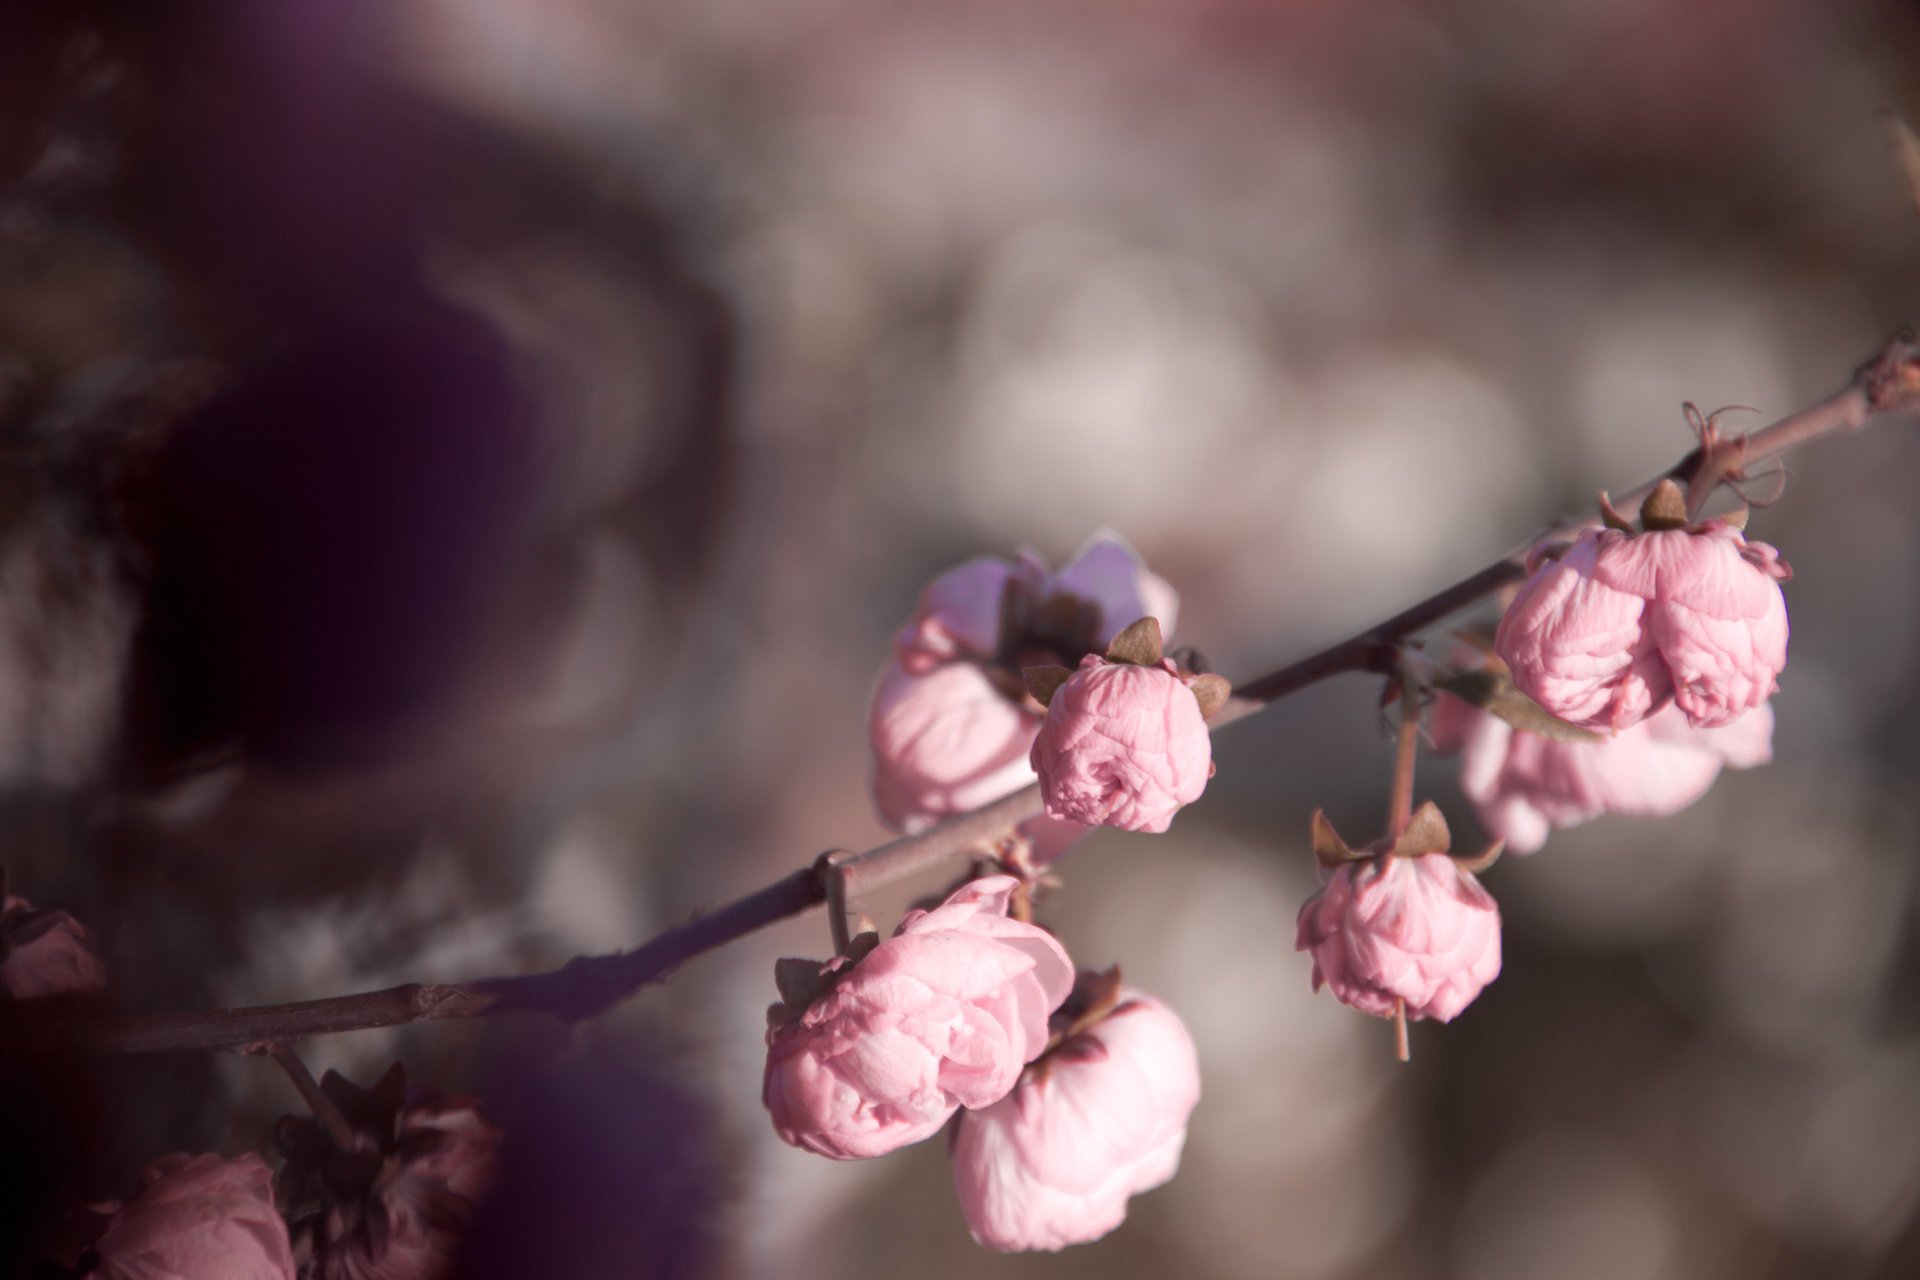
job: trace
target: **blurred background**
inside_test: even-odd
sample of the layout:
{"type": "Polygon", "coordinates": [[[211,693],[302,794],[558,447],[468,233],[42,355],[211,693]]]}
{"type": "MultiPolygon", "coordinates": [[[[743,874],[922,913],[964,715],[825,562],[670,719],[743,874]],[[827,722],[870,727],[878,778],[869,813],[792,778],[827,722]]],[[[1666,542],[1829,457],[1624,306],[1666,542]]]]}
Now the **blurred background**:
{"type": "MultiPolygon", "coordinates": [[[[882,840],[866,791],[865,698],[924,580],[963,558],[1033,545],[1058,564],[1098,526],[1121,531],[1183,595],[1179,638],[1242,678],[1332,642],[1494,558],[1553,516],[1657,473],[1692,445],[1679,406],[1754,405],[1756,426],[1830,391],[1920,306],[1920,225],[1876,113],[1920,114],[1920,12],[1854,0],[1049,0],[940,6],[850,0],[15,1],[0,12],[0,850],[18,894],[78,913],[107,948],[110,1008],[138,1012],[279,1001],[545,967],[633,943],[839,847],[882,840]]],[[[413,1080],[479,1096],[509,1136],[503,1187],[478,1226],[471,1275],[829,1277],[1110,1276],[1692,1280],[1920,1275],[1920,1006],[1915,1003],[1920,744],[1920,436],[1908,425],[1809,450],[1752,530],[1792,561],[1793,656],[1778,696],[1777,758],[1671,820],[1600,819],[1487,876],[1506,918],[1506,972],[1457,1024],[1415,1027],[1411,1067],[1393,1062],[1389,1029],[1310,992],[1291,921],[1317,880],[1305,836],[1314,806],[1359,839],[1382,821],[1390,757],[1372,681],[1344,677],[1222,734],[1211,791],[1162,838],[1101,832],[1067,858],[1047,916],[1083,965],[1113,962],[1183,1014],[1199,1043],[1205,1089],[1180,1174],[1105,1241],[1056,1256],[1001,1258],[970,1243],[936,1142],[870,1164],[831,1164],[780,1145],[758,1100],[773,958],[828,949],[818,916],[740,942],[589,1026],[498,1019],[339,1036],[302,1046],[310,1065],[369,1080],[398,1057],[413,1080]]],[[[126,1194],[135,1168],[167,1150],[260,1150],[296,1095],[264,1060],[203,1054],[1,1068],[7,1258],[29,1259],[68,1204],[126,1194]]],[[[887,926],[941,874],[860,906],[887,926]]],[[[1471,833],[1445,761],[1420,782],[1471,833]]]]}

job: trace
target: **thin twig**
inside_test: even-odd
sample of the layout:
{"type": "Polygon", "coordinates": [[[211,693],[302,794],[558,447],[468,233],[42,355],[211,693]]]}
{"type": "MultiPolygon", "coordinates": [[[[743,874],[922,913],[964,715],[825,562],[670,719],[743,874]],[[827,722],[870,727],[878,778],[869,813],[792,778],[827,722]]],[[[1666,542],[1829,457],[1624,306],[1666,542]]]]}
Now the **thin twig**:
{"type": "Polygon", "coordinates": [[[1395,763],[1390,795],[1387,836],[1389,842],[1397,840],[1411,819],[1420,718],[1419,688],[1410,671],[1403,669],[1400,676],[1400,719],[1395,763]]]}
{"type": "Polygon", "coordinates": [[[317,1121],[324,1127],[340,1151],[351,1151],[356,1145],[354,1131],[338,1107],[314,1078],[302,1059],[285,1044],[275,1041],[260,1046],[258,1050],[273,1058],[293,1083],[317,1121]]]}
{"type": "MultiPolygon", "coordinates": [[[[430,1020],[533,1011],[571,1020],[594,1016],[665,976],[686,960],[825,902],[829,892],[819,867],[812,865],[624,953],[575,959],[556,971],[455,984],[402,986],[381,991],[265,1007],[44,1023],[20,1013],[20,1001],[0,1021],[0,1048],[69,1047],[131,1053],[220,1048],[430,1020]]],[[[1393,673],[1396,652],[1407,638],[1522,579],[1527,552],[1539,541],[1568,538],[1599,522],[1591,515],[1560,520],[1498,560],[1369,629],[1276,671],[1242,683],[1211,721],[1217,729],[1335,675],[1358,672],[1393,673]]],[[[1755,464],[1824,436],[1852,433],[1879,419],[1910,414],[1920,403],[1920,344],[1902,335],[1860,369],[1846,388],[1745,438],[1741,465],[1755,464]]],[[[852,856],[840,864],[846,895],[857,896],[988,846],[1011,827],[1042,812],[1038,787],[1030,785],[969,813],[852,856]]],[[[1638,504],[1662,478],[1687,485],[1706,461],[1697,447],[1667,471],[1615,500],[1623,510],[1638,504]]]]}

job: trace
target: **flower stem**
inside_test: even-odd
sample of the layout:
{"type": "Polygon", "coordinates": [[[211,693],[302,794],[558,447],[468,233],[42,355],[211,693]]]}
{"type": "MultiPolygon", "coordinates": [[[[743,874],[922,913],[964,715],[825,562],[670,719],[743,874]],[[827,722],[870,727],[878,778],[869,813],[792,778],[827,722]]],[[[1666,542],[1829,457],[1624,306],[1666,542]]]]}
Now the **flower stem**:
{"type": "Polygon", "coordinates": [[[1390,842],[1397,839],[1406,828],[1412,816],[1414,779],[1420,722],[1420,693],[1418,685],[1410,671],[1403,664],[1400,674],[1400,719],[1395,764],[1390,795],[1387,837],[1390,842]]]}
{"type": "Polygon", "coordinates": [[[1396,1052],[1397,1061],[1410,1063],[1410,1050],[1409,1029],[1404,998],[1396,998],[1394,1015],[1396,1052]]]}
{"type": "Polygon", "coordinates": [[[356,1144],[355,1134],[342,1113],[317,1082],[301,1058],[283,1042],[275,1041],[265,1045],[262,1050],[278,1064],[289,1078],[314,1116],[341,1150],[352,1151],[356,1144]]]}

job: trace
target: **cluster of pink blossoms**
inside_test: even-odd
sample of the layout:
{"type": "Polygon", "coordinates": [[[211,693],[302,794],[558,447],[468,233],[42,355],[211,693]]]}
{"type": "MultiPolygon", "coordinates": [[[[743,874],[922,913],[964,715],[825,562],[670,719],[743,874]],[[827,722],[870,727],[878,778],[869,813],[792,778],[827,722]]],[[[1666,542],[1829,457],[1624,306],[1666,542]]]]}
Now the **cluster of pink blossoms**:
{"type": "Polygon", "coordinates": [[[1119,986],[1117,975],[1079,974],[1057,938],[1022,918],[1037,872],[1097,825],[1163,833],[1179,808],[1199,798],[1213,769],[1206,717],[1227,698],[1227,682],[1166,657],[1162,644],[1178,613],[1175,593],[1115,535],[1100,534],[1057,574],[1027,550],[1012,561],[980,557],[942,575],[925,589],[876,688],[869,719],[876,807],[887,824],[910,833],[1039,781],[1046,812],[980,853],[1019,875],[988,875],[965,884],[933,910],[911,912],[887,940],[864,933],[826,963],[783,961],[777,973],[783,1000],[770,1009],[763,1099],[782,1140],[833,1159],[868,1159],[927,1138],[950,1124],[954,1181],[965,1217],[979,1242],[1001,1250],[1051,1250],[1101,1237],[1122,1221],[1129,1198],[1171,1178],[1199,1092],[1196,1053],[1178,1017],[1154,998],[1119,986]]]}
{"type": "MultiPolygon", "coordinates": [[[[1495,696],[1482,708],[1443,692],[1430,724],[1437,749],[1461,754],[1461,786],[1490,834],[1504,846],[1522,854],[1541,848],[1550,829],[1579,824],[1604,813],[1656,815],[1674,813],[1701,798],[1724,766],[1752,767],[1770,760],[1773,717],[1769,701],[1785,662],[1788,624],[1780,583],[1790,572],[1773,547],[1751,542],[1728,520],[1688,523],[1678,488],[1668,481],[1647,500],[1637,532],[1609,510],[1607,527],[1589,531],[1571,544],[1540,548],[1494,639],[1498,656],[1477,664],[1483,691],[1519,690],[1564,731],[1548,736],[1508,723],[1495,696]]],[[[1331,880],[1300,912],[1297,946],[1313,955],[1316,990],[1323,982],[1345,1003],[1374,1015],[1451,1020],[1499,973],[1498,909],[1466,867],[1418,841],[1410,848],[1322,851],[1331,880]]]]}
{"type": "Polygon", "coordinates": [[[886,941],[867,934],[826,964],[782,971],[783,1001],[770,1009],[763,1097],[779,1137],[793,1145],[835,1159],[870,1159],[932,1136],[958,1116],[951,1156],[962,1209],[977,1239],[1002,1250],[1056,1249],[1099,1237],[1119,1225],[1128,1198],[1171,1177],[1199,1087],[1191,1041],[1170,1010],[1135,991],[1089,1002],[1067,954],[1053,934],[1007,915],[1020,883],[1012,876],[990,876],[965,884],[932,911],[912,911],[886,941]]]}
{"type": "MultiPolygon", "coordinates": [[[[1231,694],[1226,682],[1162,651],[1176,597],[1119,539],[1104,534],[1055,575],[1035,555],[970,561],[929,585],[879,681],[870,716],[876,806],[887,823],[909,832],[989,802],[1037,778],[1047,815],[980,853],[1012,873],[972,880],[933,910],[911,912],[887,941],[866,933],[825,963],[782,961],[782,1001],[770,1010],[764,1100],[784,1141],[835,1159],[869,1159],[949,1128],[954,1184],[975,1238],[996,1249],[1056,1249],[1106,1234],[1123,1219],[1128,1198],[1172,1176],[1200,1088],[1193,1045],[1173,1012],[1108,975],[1079,974],[1053,935],[1009,913],[1035,889],[1035,872],[1096,824],[1157,834],[1202,793],[1214,769],[1207,720],[1231,694]]],[[[1476,877],[1502,849],[1537,850],[1548,832],[1607,812],[1665,814],[1695,801],[1726,764],[1747,768],[1771,758],[1772,695],[1786,652],[1785,564],[1725,520],[1689,523],[1670,484],[1647,502],[1638,532],[1615,517],[1569,546],[1543,547],[1497,631],[1498,658],[1463,663],[1477,680],[1446,682],[1430,726],[1437,748],[1462,754],[1462,787],[1497,842],[1478,858],[1455,857],[1446,823],[1432,803],[1410,812],[1411,773],[1399,777],[1395,829],[1362,850],[1349,847],[1317,813],[1313,839],[1327,882],[1299,911],[1296,947],[1311,954],[1313,986],[1372,1016],[1452,1021],[1501,971],[1500,910],[1476,877]]],[[[1404,727],[1402,769],[1411,769],[1417,723],[1404,727]]],[[[1418,686],[1405,676],[1404,714],[1418,716],[1418,686]]]]}
{"type": "MultiPolygon", "coordinates": [[[[1087,657],[1101,655],[1124,630],[1143,618],[1154,618],[1162,636],[1170,636],[1177,620],[1178,596],[1120,537],[1102,532],[1056,574],[1035,553],[1023,549],[1013,561],[981,556],[943,574],[925,587],[914,615],[896,636],[893,658],[879,677],[869,714],[876,808],[893,829],[913,833],[1033,782],[1042,765],[1075,760],[1078,753],[1055,751],[1043,758],[1036,739],[1062,732],[1028,691],[1023,671],[1047,666],[1079,667],[1087,657]]],[[[1019,827],[1039,863],[1059,856],[1094,825],[1143,823],[1133,829],[1163,830],[1174,808],[1197,797],[1206,774],[1174,773],[1170,755],[1166,770],[1138,774],[1143,797],[1148,783],[1161,783],[1155,795],[1139,804],[1105,807],[1096,796],[1118,793],[1125,783],[1091,792],[1087,784],[1100,767],[1088,764],[1071,796],[1049,797],[1048,814],[1019,827]]],[[[1077,687],[1068,704],[1126,717],[1126,701],[1136,696],[1167,703],[1166,690],[1130,677],[1123,692],[1087,696],[1077,687]]],[[[1169,745],[1177,734],[1182,768],[1205,738],[1204,727],[1192,717],[1167,730],[1169,745]]],[[[1096,688],[1112,680],[1087,676],[1096,688]]]]}

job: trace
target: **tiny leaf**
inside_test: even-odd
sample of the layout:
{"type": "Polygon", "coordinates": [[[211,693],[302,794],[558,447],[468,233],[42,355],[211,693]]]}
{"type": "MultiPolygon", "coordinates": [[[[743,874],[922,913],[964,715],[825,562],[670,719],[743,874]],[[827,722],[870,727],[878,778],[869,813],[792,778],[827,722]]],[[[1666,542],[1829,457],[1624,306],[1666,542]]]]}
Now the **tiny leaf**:
{"type": "Polygon", "coordinates": [[[1043,706],[1049,706],[1054,695],[1073,673],[1069,668],[1054,663],[1021,668],[1021,673],[1027,692],[1043,706]]]}
{"type": "Polygon", "coordinates": [[[796,958],[780,958],[775,962],[775,981],[784,1002],[795,1011],[804,1010],[828,984],[821,973],[821,965],[818,961],[796,958]]]}
{"type": "Polygon", "coordinates": [[[1744,532],[1748,525],[1750,517],[1750,507],[1743,505],[1723,514],[1719,518],[1732,528],[1744,532]]]}
{"type": "Polygon", "coordinates": [[[1642,504],[1640,514],[1641,526],[1648,531],[1661,531],[1682,528],[1687,524],[1686,497],[1678,484],[1670,478],[1662,479],[1642,504]]]}
{"type": "MultiPolygon", "coordinates": [[[[848,967],[861,961],[880,944],[881,939],[879,933],[870,927],[854,935],[845,952],[848,967]]],[[[862,923],[868,923],[863,918],[862,923]]]]}
{"type": "Polygon", "coordinates": [[[1159,621],[1154,616],[1147,616],[1136,621],[1119,633],[1108,646],[1105,656],[1110,662],[1147,666],[1159,665],[1163,657],[1163,643],[1159,621]]]}
{"type": "Polygon", "coordinates": [[[1635,532],[1634,526],[1625,516],[1614,507],[1607,492],[1603,490],[1597,495],[1603,524],[1608,528],[1630,534],[1635,532]]]}
{"type": "Polygon", "coordinates": [[[1203,674],[1192,679],[1188,684],[1198,701],[1203,718],[1211,719],[1231,696],[1232,686],[1224,677],[1214,674],[1203,674]]]}
{"type": "Polygon", "coordinates": [[[1589,744],[1604,741],[1604,735],[1553,716],[1533,700],[1517,690],[1510,687],[1485,704],[1484,709],[1516,728],[1558,742],[1589,744]]]}
{"type": "Polygon", "coordinates": [[[1505,674],[1482,670],[1454,674],[1435,680],[1435,687],[1475,706],[1517,728],[1554,741],[1577,743],[1601,742],[1604,736],[1551,715],[1530,698],[1513,687],[1510,679],[1505,674]]]}

